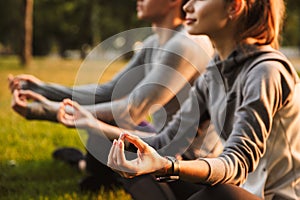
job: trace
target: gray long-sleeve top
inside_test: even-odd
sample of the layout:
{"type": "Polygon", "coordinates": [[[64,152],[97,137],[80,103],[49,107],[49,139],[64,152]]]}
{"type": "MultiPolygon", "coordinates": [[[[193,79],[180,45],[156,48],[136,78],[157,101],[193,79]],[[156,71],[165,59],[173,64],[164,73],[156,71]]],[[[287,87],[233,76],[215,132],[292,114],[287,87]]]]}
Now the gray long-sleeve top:
{"type": "MultiPolygon", "coordinates": [[[[188,92],[196,77],[203,72],[213,52],[211,44],[206,36],[194,37],[188,36],[180,25],[165,44],[159,46],[159,38],[155,33],[144,41],[143,47],[130,61],[124,69],[120,72],[110,81],[102,85],[95,84],[76,86],[71,88],[55,84],[49,84],[35,85],[31,84],[27,85],[25,89],[30,89],[41,94],[51,100],[56,101],[60,101],[66,98],[71,98],[82,105],[90,105],[99,104],[92,108],[99,119],[108,122],[115,120],[118,125],[124,128],[131,128],[135,126],[148,115],[149,110],[153,109],[152,105],[158,105],[159,109],[154,109],[153,120],[154,127],[159,131],[171,118],[179,108],[181,103],[188,97],[188,92]]],[[[28,111],[27,118],[38,119],[50,117],[55,118],[55,112],[49,108],[35,109],[37,108],[28,111]]]]}
{"type": "Polygon", "coordinates": [[[153,137],[144,138],[145,141],[165,155],[175,154],[188,146],[195,135],[206,132],[200,131],[207,120],[212,122],[220,136],[225,142],[224,150],[217,158],[201,158],[210,165],[210,174],[206,182],[213,185],[219,183],[228,183],[240,185],[252,193],[266,199],[300,199],[300,127],[300,105],[299,100],[300,92],[299,77],[291,65],[283,55],[268,46],[259,47],[254,45],[240,48],[232,53],[226,61],[220,61],[217,57],[209,64],[205,73],[198,78],[195,85],[190,92],[190,96],[173,119],[161,133],[153,137]]]}

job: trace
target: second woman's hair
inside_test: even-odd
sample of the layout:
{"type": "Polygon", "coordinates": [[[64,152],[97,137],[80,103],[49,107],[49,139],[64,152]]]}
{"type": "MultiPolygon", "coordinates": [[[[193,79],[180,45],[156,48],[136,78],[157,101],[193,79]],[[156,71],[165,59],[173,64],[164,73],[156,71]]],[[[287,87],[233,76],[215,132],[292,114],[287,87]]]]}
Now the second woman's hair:
{"type": "MultiPolygon", "coordinates": [[[[237,34],[240,38],[241,41],[251,38],[255,39],[257,44],[261,45],[270,44],[273,48],[278,49],[279,47],[280,34],[282,27],[283,22],[285,13],[285,5],[283,0],[243,0],[244,5],[242,13],[240,16],[238,24],[240,28],[237,30],[237,34]]],[[[224,0],[230,3],[235,0],[224,0]]]]}

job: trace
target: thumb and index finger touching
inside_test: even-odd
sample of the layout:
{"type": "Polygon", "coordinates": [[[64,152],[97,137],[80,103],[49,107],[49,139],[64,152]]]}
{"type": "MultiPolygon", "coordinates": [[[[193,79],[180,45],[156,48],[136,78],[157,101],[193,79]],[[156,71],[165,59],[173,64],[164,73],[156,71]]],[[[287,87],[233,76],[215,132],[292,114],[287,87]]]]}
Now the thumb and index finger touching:
{"type": "Polygon", "coordinates": [[[19,90],[19,94],[26,97],[28,99],[39,101],[43,101],[47,99],[43,96],[37,93],[30,90],[19,90]]]}
{"type": "Polygon", "coordinates": [[[42,81],[33,75],[27,74],[22,74],[15,76],[14,76],[11,74],[8,75],[8,80],[11,81],[16,80],[21,81],[25,81],[37,84],[41,83],[42,81]]]}
{"type": "Polygon", "coordinates": [[[36,79],[38,83],[38,79],[31,75],[23,74],[15,76],[14,76],[11,74],[9,74],[7,78],[7,79],[9,83],[9,87],[11,91],[14,95],[15,97],[18,95],[22,96],[23,98],[25,97],[28,99],[37,100],[41,101],[45,99],[46,98],[39,94],[29,90],[22,90],[20,81],[25,81],[34,82],[34,79],[36,79]],[[18,90],[17,92],[15,91],[18,90]]]}
{"type": "Polygon", "coordinates": [[[24,74],[19,75],[15,76],[11,74],[9,74],[7,78],[9,84],[9,88],[13,94],[13,91],[16,89],[22,89],[22,82],[28,82],[35,83],[37,84],[41,82],[40,80],[32,75],[24,74]]]}
{"type": "Polygon", "coordinates": [[[122,133],[120,137],[123,141],[126,140],[131,143],[138,149],[140,153],[144,153],[148,152],[149,148],[149,145],[145,142],[139,137],[125,132],[126,133],[122,133]]]}

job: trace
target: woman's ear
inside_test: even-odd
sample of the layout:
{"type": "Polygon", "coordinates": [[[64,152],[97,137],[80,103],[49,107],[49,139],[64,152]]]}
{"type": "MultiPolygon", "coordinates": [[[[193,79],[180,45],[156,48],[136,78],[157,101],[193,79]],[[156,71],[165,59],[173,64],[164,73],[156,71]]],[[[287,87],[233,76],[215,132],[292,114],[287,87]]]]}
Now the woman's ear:
{"type": "Polygon", "coordinates": [[[228,17],[231,19],[235,18],[239,16],[243,10],[245,5],[243,4],[245,3],[244,0],[233,0],[230,4],[228,8],[228,17]]]}

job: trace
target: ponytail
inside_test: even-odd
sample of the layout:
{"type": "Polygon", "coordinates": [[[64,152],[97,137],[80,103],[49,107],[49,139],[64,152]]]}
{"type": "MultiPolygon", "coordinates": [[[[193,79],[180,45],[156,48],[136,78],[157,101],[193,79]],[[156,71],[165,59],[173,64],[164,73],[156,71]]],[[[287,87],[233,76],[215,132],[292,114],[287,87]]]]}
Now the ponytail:
{"type": "Polygon", "coordinates": [[[245,4],[243,12],[239,19],[239,25],[244,28],[239,29],[238,33],[237,33],[242,41],[251,38],[255,39],[257,42],[255,43],[259,45],[263,45],[270,44],[273,48],[278,49],[279,47],[280,34],[282,27],[284,17],[285,13],[285,5],[283,0],[245,0],[245,4]]]}

